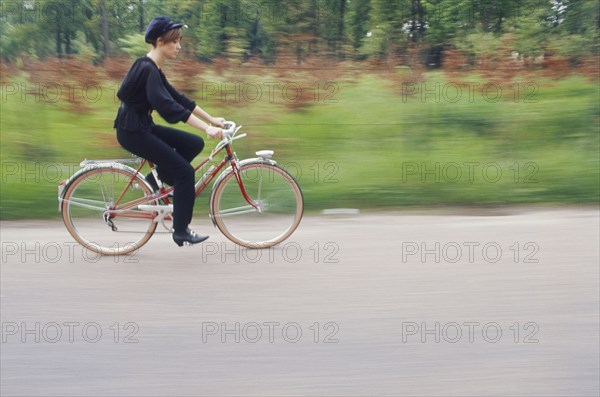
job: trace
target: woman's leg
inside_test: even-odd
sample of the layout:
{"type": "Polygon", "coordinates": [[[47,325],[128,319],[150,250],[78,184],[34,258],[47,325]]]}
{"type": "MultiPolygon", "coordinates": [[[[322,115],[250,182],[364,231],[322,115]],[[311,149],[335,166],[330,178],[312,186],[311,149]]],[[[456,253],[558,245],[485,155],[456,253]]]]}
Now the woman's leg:
{"type": "Polygon", "coordinates": [[[195,197],[194,190],[194,170],[187,159],[165,142],[157,136],[151,133],[130,133],[124,132],[117,130],[117,137],[120,144],[127,150],[158,165],[165,177],[172,181],[174,188],[173,203],[174,201],[173,226],[175,231],[182,232],[186,230],[192,218],[193,209],[195,197]]]}
{"type": "MultiPolygon", "coordinates": [[[[193,161],[196,156],[204,149],[204,141],[200,136],[176,129],[164,126],[155,125],[152,130],[152,133],[170,146],[185,159],[189,162],[193,161]]],[[[170,185],[174,185],[170,175],[165,175],[161,170],[160,166],[156,169],[162,181],[170,185]]]]}
{"type": "Polygon", "coordinates": [[[166,126],[154,125],[152,131],[153,135],[154,134],[174,149],[190,163],[203,149],[205,144],[203,138],[197,135],[166,126]]]}

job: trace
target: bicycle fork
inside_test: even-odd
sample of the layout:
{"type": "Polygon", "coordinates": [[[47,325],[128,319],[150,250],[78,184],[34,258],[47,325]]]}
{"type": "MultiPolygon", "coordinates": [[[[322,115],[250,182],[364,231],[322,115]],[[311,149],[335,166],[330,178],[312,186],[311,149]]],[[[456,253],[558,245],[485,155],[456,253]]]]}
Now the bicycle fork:
{"type": "MultiPolygon", "coordinates": [[[[234,174],[242,195],[246,201],[260,213],[262,213],[262,210],[258,204],[253,200],[249,196],[242,181],[241,176],[239,172],[239,168],[236,162],[232,159],[231,161],[234,174]]],[[[259,195],[258,200],[260,200],[260,187],[259,190],[259,195]]]]}

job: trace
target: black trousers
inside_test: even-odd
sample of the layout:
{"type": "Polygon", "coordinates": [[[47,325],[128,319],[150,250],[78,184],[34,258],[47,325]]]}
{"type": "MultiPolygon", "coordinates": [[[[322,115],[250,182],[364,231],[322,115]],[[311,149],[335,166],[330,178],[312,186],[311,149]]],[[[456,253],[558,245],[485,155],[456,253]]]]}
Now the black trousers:
{"type": "Polygon", "coordinates": [[[174,209],[173,216],[173,229],[178,232],[185,231],[191,221],[195,199],[194,190],[194,170],[190,163],[204,148],[204,140],[199,136],[165,126],[154,125],[150,132],[129,132],[117,128],[117,138],[122,147],[134,154],[152,162],[156,165],[158,174],[162,181],[174,187],[173,200],[174,209]]]}

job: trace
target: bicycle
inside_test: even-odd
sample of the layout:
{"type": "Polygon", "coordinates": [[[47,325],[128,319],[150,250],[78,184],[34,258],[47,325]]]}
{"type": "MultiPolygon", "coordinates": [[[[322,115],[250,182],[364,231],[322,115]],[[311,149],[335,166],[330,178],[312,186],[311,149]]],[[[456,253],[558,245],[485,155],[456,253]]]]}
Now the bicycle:
{"type": "MultiPolygon", "coordinates": [[[[168,232],[172,232],[171,227],[173,207],[171,201],[172,187],[166,188],[160,179],[152,162],[135,156],[130,159],[100,160],[85,160],[80,164],[81,168],[67,180],[60,182],[58,194],[59,208],[67,230],[78,242],[91,251],[106,255],[119,255],[128,254],[140,248],[150,240],[160,223],[168,232]],[[140,171],[147,162],[160,188],[155,192],[140,171]]],[[[211,163],[214,157],[223,150],[227,153],[218,164],[212,164],[195,183],[195,193],[196,199],[215,178],[209,202],[209,215],[214,225],[230,240],[246,248],[268,248],[283,242],[296,230],[303,216],[304,205],[303,194],[295,178],[272,159],[274,152],[270,150],[256,151],[256,157],[240,160],[232,149],[233,141],[246,137],[246,133],[237,135],[241,127],[230,121],[225,124],[222,139],[207,158],[195,168],[195,175],[200,174],[203,167],[211,163]]]]}

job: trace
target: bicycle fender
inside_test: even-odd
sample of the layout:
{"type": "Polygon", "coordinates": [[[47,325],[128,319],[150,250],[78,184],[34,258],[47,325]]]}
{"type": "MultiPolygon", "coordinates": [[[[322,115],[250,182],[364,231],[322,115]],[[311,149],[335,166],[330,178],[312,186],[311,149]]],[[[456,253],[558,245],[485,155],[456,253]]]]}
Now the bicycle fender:
{"type": "MultiPolygon", "coordinates": [[[[69,189],[73,182],[83,174],[91,170],[104,168],[105,169],[120,169],[127,172],[131,173],[132,175],[136,173],[136,169],[123,164],[117,163],[91,163],[87,164],[75,173],[67,180],[65,182],[63,187],[59,191],[58,199],[59,207],[59,212],[63,213],[62,212],[62,203],[67,190],[69,189]]],[[[152,187],[147,183],[142,176],[142,179],[149,189],[152,190],[152,187]]]]}

